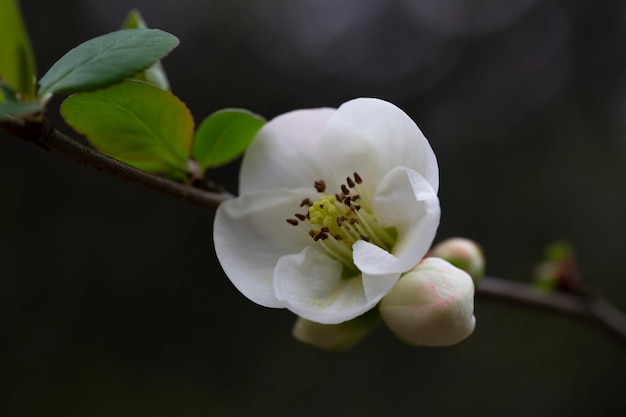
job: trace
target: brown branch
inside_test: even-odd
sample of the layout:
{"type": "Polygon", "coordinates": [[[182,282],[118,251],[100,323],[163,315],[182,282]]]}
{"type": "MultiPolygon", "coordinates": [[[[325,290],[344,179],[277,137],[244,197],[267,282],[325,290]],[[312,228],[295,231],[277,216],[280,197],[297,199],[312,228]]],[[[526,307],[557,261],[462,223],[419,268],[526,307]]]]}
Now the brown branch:
{"type": "Polygon", "coordinates": [[[598,327],[621,344],[626,347],[626,315],[602,298],[596,295],[582,295],[557,292],[544,293],[528,285],[492,277],[485,277],[476,288],[476,297],[514,304],[525,307],[531,307],[581,320],[598,327]]]}
{"type": "MultiPolygon", "coordinates": [[[[77,162],[118,177],[129,183],[134,183],[170,196],[177,199],[214,211],[224,200],[234,197],[227,193],[213,193],[150,174],[108,157],[55,130],[47,121],[23,122],[16,120],[0,120],[0,129],[15,137],[38,145],[44,148],[61,154],[77,162]]],[[[525,307],[532,307],[578,319],[599,327],[626,347],[626,315],[600,297],[576,295],[555,292],[551,293],[542,293],[527,285],[497,278],[487,277],[482,280],[476,291],[476,297],[500,301],[525,307]]]]}
{"type": "Polygon", "coordinates": [[[59,153],[81,164],[118,177],[127,182],[137,184],[170,196],[185,202],[193,204],[210,210],[215,211],[221,202],[234,196],[228,193],[210,192],[148,173],[106,156],[95,150],[86,146],[56,130],[47,121],[39,122],[22,122],[18,120],[0,120],[0,129],[12,136],[40,146],[45,149],[59,153]]]}

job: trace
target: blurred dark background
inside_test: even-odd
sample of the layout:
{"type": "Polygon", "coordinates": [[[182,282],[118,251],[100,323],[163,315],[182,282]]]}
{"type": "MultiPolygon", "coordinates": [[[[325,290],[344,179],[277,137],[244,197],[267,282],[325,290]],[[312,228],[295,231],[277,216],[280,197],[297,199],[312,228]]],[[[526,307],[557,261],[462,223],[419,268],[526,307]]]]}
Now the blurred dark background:
{"type": "MultiPolygon", "coordinates": [[[[216,262],[212,246],[212,214],[103,174],[3,135],[0,145],[0,416],[391,416],[615,416],[626,411],[626,356],[621,346],[596,329],[558,316],[477,299],[477,330],[467,341],[450,348],[410,348],[382,328],[348,353],[325,353],[294,341],[289,332],[294,318],[289,312],[258,307],[234,290],[216,262]]],[[[21,3],[42,74],[62,54],[84,40],[117,29],[131,6],[139,8],[149,24],[180,36],[181,44],[164,62],[175,94],[187,103],[198,121],[219,107],[245,107],[269,118],[295,108],[338,105],[357,96],[376,96],[395,103],[415,119],[430,140],[440,162],[442,221],[437,240],[460,234],[480,241],[486,250],[489,274],[527,282],[547,242],[567,238],[578,250],[580,266],[587,280],[619,308],[626,310],[626,1],[486,0],[332,0],[214,1],[30,0],[21,3]]],[[[213,174],[214,179],[236,191],[236,164],[213,174]]],[[[58,99],[49,108],[50,119],[67,132],[57,115],[58,99]]]]}

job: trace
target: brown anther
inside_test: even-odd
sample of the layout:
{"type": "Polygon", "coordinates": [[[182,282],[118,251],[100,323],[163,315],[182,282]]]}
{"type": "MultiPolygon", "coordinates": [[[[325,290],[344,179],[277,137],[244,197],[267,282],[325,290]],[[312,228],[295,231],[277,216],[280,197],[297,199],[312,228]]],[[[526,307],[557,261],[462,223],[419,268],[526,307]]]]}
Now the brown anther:
{"type": "Polygon", "coordinates": [[[343,201],[344,204],[349,207],[351,206],[352,201],[350,196],[347,196],[343,201]]]}
{"type": "Polygon", "coordinates": [[[346,220],[344,216],[340,216],[336,218],[337,225],[340,227],[342,227],[344,221],[346,220]]]}
{"type": "Polygon", "coordinates": [[[355,184],[353,180],[349,177],[346,178],[347,183],[350,188],[354,188],[355,186],[355,184]]]}
{"type": "Polygon", "coordinates": [[[364,235],[360,235],[360,238],[365,241],[368,242],[370,241],[369,237],[368,237],[364,235]]]}
{"type": "Polygon", "coordinates": [[[354,201],[355,201],[359,199],[360,197],[360,195],[356,194],[351,196],[353,202],[354,201]]]}
{"type": "Polygon", "coordinates": [[[324,208],[324,205],[323,204],[319,204],[319,208],[322,209],[324,208]]]}
{"type": "Polygon", "coordinates": [[[351,225],[358,224],[359,222],[357,218],[352,218],[351,217],[350,222],[351,225]]]}
{"type": "Polygon", "coordinates": [[[300,204],[300,207],[307,206],[312,206],[312,203],[310,199],[309,198],[304,198],[300,204]]]}
{"type": "Polygon", "coordinates": [[[297,226],[299,224],[298,220],[294,219],[286,219],[286,221],[290,224],[294,226],[297,226]]]}
{"type": "Polygon", "coordinates": [[[343,240],[343,238],[341,234],[337,234],[333,236],[335,240],[343,240]]]}
{"type": "Polygon", "coordinates": [[[310,237],[314,238],[316,234],[314,230],[310,230],[308,234],[309,234],[310,237]]]}
{"type": "Polygon", "coordinates": [[[321,233],[329,233],[330,229],[329,231],[329,227],[322,227],[320,230],[321,233]]]}
{"type": "Polygon", "coordinates": [[[326,187],[326,185],[325,181],[321,180],[318,180],[314,182],[314,186],[317,191],[321,193],[325,191],[326,187]]]}
{"type": "Polygon", "coordinates": [[[352,207],[351,205],[351,210],[356,211],[360,210],[361,208],[361,206],[359,205],[353,205],[352,207]]]}
{"type": "Polygon", "coordinates": [[[335,197],[337,201],[341,201],[346,197],[342,194],[335,194],[335,197]]]}
{"type": "Polygon", "coordinates": [[[323,235],[322,233],[318,233],[313,236],[314,241],[316,241],[316,242],[321,239],[323,235]]]}
{"type": "Polygon", "coordinates": [[[349,189],[343,184],[341,186],[341,190],[345,195],[349,195],[350,193],[349,189]]]}
{"type": "Polygon", "coordinates": [[[357,184],[361,184],[363,181],[362,179],[357,172],[354,172],[354,179],[357,184]]]}
{"type": "Polygon", "coordinates": [[[295,215],[299,220],[303,221],[307,219],[307,216],[299,213],[296,213],[295,215]]]}

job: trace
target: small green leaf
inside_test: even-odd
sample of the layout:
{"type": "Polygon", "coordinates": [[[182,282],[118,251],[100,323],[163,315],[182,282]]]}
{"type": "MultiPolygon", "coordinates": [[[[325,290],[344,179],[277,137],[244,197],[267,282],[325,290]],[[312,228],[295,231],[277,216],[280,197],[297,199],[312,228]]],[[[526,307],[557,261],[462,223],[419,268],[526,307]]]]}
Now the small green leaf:
{"type": "Polygon", "coordinates": [[[129,13],[121,29],[129,29],[144,28],[148,28],[147,24],[137,9],[132,9],[129,13]]]}
{"type": "MultiPolygon", "coordinates": [[[[170,90],[170,85],[163,66],[160,61],[159,61],[150,67],[132,77],[134,79],[144,81],[166,90],[170,90]]],[[[128,15],[122,29],[137,29],[139,28],[144,29],[148,27],[138,10],[132,10],[128,15]]]]}
{"type": "Polygon", "coordinates": [[[53,65],[40,81],[40,95],[57,92],[66,93],[91,90],[108,86],[119,82],[144,70],[169,53],[180,42],[175,36],[157,29],[126,29],[107,34],[87,41],[78,46],[67,53],[53,65]]]}
{"type": "Polygon", "coordinates": [[[102,90],[78,93],[67,98],[61,105],[61,114],[74,129],[87,137],[96,149],[109,156],[149,172],[161,173],[172,177],[181,179],[186,175],[189,156],[192,144],[194,124],[192,116],[183,102],[169,92],[143,82],[128,80],[102,90]]]}
{"type": "Polygon", "coordinates": [[[581,274],[577,266],[575,251],[569,242],[561,240],[550,243],[545,249],[543,261],[538,264],[535,269],[535,285],[539,288],[551,291],[563,291],[573,293],[583,294],[587,290],[581,274]]]}
{"type": "Polygon", "coordinates": [[[16,0],[0,0],[0,79],[4,80],[14,91],[21,93],[25,99],[33,98],[35,93],[35,76],[36,78],[34,59],[30,42],[21,15],[18,5],[16,0]]]}
{"type": "Polygon", "coordinates": [[[40,112],[42,111],[42,107],[38,103],[32,102],[4,101],[0,101],[0,120],[4,120],[13,117],[21,117],[40,112]]]}
{"type": "Polygon", "coordinates": [[[569,242],[562,240],[552,242],[545,248],[544,253],[544,257],[546,261],[560,262],[570,258],[574,257],[574,250],[572,246],[569,242]]]}
{"type": "Polygon", "coordinates": [[[0,101],[19,101],[12,89],[8,87],[5,83],[0,80],[0,101]]]}
{"type": "Polygon", "coordinates": [[[245,151],[257,133],[266,122],[262,117],[242,109],[224,109],[212,114],[203,121],[197,130],[192,151],[192,156],[200,165],[204,169],[225,164],[239,156],[245,151]]]}

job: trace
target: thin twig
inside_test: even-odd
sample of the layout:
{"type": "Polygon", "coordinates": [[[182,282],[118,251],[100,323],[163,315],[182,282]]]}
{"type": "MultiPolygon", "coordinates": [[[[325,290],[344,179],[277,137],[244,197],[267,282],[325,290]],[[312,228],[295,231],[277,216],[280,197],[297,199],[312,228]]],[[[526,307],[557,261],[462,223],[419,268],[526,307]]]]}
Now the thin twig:
{"type": "Polygon", "coordinates": [[[486,277],[481,281],[476,290],[477,297],[505,302],[525,307],[530,307],[567,316],[581,320],[598,327],[626,347],[626,315],[599,296],[593,295],[589,296],[556,292],[545,293],[527,285],[508,280],[490,277],[486,277]]]}
{"type": "Polygon", "coordinates": [[[0,129],[15,137],[40,146],[45,149],[59,153],[81,164],[118,177],[129,183],[134,183],[170,196],[185,202],[215,211],[221,202],[234,196],[228,193],[222,193],[210,192],[148,173],[104,155],[93,149],[88,147],[56,130],[47,121],[26,123],[15,120],[2,120],[0,124],[0,129]]]}
{"type": "MultiPolygon", "coordinates": [[[[77,162],[118,177],[130,183],[135,183],[178,199],[210,210],[215,211],[221,202],[234,197],[227,193],[213,193],[150,174],[108,157],[55,130],[46,122],[23,122],[16,120],[2,120],[0,124],[0,129],[13,136],[38,145],[48,150],[57,152],[77,162]]],[[[578,319],[597,326],[626,347],[626,315],[599,296],[587,296],[554,292],[550,293],[542,293],[527,285],[497,278],[487,277],[482,280],[476,291],[476,297],[510,303],[525,307],[532,307],[578,319]]]]}

